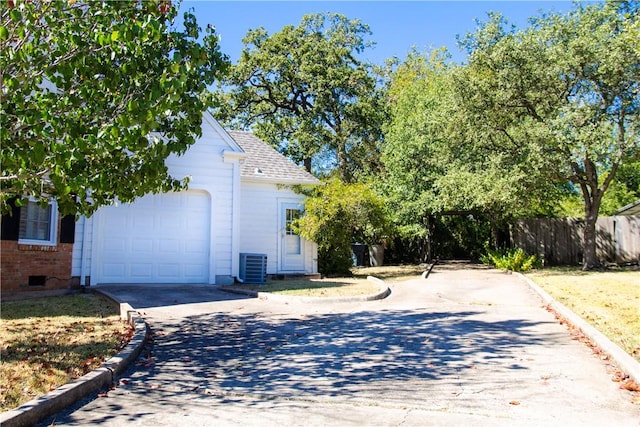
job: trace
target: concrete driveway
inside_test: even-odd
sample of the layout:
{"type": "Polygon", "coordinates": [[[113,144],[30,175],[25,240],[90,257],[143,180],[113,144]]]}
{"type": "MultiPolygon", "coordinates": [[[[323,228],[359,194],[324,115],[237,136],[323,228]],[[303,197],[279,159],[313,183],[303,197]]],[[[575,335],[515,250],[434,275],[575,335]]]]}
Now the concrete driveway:
{"type": "Polygon", "coordinates": [[[392,293],[387,299],[371,302],[316,304],[262,300],[224,293],[213,287],[158,286],[136,287],[118,286],[103,288],[141,311],[152,329],[155,338],[109,396],[90,399],[44,423],[59,425],[160,425],[164,426],[251,425],[355,425],[534,426],[567,425],[640,426],[640,406],[632,403],[630,394],[611,381],[612,370],[583,344],[572,339],[567,329],[542,307],[541,301],[519,277],[480,267],[453,265],[436,266],[429,278],[391,284],[392,293]]]}

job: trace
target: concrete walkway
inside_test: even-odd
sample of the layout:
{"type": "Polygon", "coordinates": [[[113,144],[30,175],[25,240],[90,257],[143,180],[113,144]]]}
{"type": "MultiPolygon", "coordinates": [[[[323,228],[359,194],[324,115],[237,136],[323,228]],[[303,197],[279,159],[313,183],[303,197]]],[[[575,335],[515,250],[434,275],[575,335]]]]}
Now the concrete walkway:
{"type": "Polygon", "coordinates": [[[640,405],[633,405],[630,394],[611,381],[611,370],[583,344],[572,339],[568,330],[543,308],[541,300],[519,277],[476,266],[438,265],[428,278],[391,284],[392,295],[380,301],[320,304],[268,301],[220,292],[214,287],[136,287],[116,286],[103,289],[140,310],[154,332],[154,340],[109,395],[84,402],[71,410],[48,420],[41,425],[155,425],[166,426],[329,425],[344,426],[379,425],[508,426],[593,425],[640,426],[640,405]]]}

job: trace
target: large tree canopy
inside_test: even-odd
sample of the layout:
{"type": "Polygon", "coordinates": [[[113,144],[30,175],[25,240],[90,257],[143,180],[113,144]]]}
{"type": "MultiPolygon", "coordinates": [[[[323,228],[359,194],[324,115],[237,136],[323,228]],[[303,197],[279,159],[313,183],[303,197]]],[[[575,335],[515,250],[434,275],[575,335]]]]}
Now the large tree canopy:
{"type": "Polygon", "coordinates": [[[5,210],[7,199],[33,197],[43,201],[51,197],[57,200],[59,208],[64,213],[90,214],[102,205],[111,203],[115,198],[127,202],[146,193],[182,188],[184,183],[169,176],[164,160],[171,154],[184,152],[199,134],[202,114],[211,104],[211,96],[207,89],[227,66],[227,60],[218,49],[218,37],[210,26],[202,33],[192,13],[184,14],[184,29],[178,30],[173,27],[177,9],[167,0],[126,2],[34,1],[28,2],[2,2],[0,29],[0,126],[1,146],[0,199],[5,210]]]}
{"type": "Polygon", "coordinates": [[[639,153],[640,141],[638,130],[640,109],[640,28],[637,5],[626,3],[612,2],[578,7],[565,15],[544,15],[532,21],[531,27],[518,31],[509,27],[500,16],[494,15],[464,42],[469,52],[468,65],[459,73],[456,86],[459,102],[476,128],[477,137],[466,144],[476,152],[480,148],[492,157],[522,157],[522,162],[536,160],[534,166],[541,181],[569,182],[581,191],[584,202],[584,269],[597,267],[595,226],[603,196],[621,164],[639,153]]]}
{"type": "Polygon", "coordinates": [[[377,80],[370,67],[356,58],[369,44],[364,37],[370,33],[366,25],[337,14],[317,14],[304,16],[299,26],[288,26],[270,36],[263,28],[249,31],[244,41],[246,46],[239,61],[221,83],[222,108],[218,117],[232,125],[251,128],[259,136],[296,161],[301,162],[311,171],[312,159],[322,171],[322,166],[337,167],[343,181],[352,181],[355,175],[377,163],[381,123],[384,117],[377,80]]]}
{"type": "Polygon", "coordinates": [[[385,128],[385,142],[382,152],[382,160],[385,167],[384,179],[378,184],[390,203],[401,235],[409,239],[429,238],[435,224],[432,218],[452,214],[488,218],[495,231],[502,228],[509,219],[526,215],[544,208],[545,196],[554,190],[552,183],[540,179],[536,169],[539,164],[538,153],[524,152],[514,156],[496,152],[485,144],[475,143],[484,135],[478,134],[476,124],[463,109],[456,96],[454,80],[461,67],[450,63],[445,52],[440,50],[425,54],[414,51],[391,73],[387,96],[390,119],[385,128]]]}
{"type": "Polygon", "coordinates": [[[438,209],[434,185],[437,179],[443,174],[446,162],[442,160],[449,145],[449,125],[451,116],[455,111],[451,89],[451,67],[446,61],[445,52],[434,52],[430,57],[414,51],[392,71],[386,93],[388,102],[389,120],[384,127],[385,143],[382,150],[382,160],[385,167],[385,173],[377,185],[386,196],[391,206],[395,221],[399,228],[400,234],[409,237],[426,237],[427,231],[425,220],[438,209]]]}

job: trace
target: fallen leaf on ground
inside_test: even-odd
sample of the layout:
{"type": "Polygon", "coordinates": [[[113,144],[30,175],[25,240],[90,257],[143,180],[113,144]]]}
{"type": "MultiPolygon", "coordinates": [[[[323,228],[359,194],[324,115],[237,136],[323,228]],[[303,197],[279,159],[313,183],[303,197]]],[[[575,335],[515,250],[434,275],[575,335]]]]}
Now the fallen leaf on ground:
{"type": "Polygon", "coordinates": [[[629,391],[640,392],[640,386],[634,381],[630,379],[629,379],[621,383],[620,389],[621,388],[629,391]]]}
{"type": "Polygon", "coordinates": [[[510,405],[514,405],[515,406],[520,405],[520,402],[516,400],[511,401],[509,403],[510,405]]]}
{"type": "Polygon", "coordinates": [[[614,375],[611,380],[614,382],[621,382],[629,377],[618,370],[614,375]]]}

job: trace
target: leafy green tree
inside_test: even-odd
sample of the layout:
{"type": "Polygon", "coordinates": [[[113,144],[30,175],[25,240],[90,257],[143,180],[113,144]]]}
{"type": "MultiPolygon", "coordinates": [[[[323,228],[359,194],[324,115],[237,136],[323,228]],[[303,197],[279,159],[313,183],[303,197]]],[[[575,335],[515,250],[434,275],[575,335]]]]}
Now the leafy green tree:
{"type": "Polygon", "coordinates": [[[341,178],[350,183],[361,172],[376,166],[378,161],[377,151],[381,135],[380,126],[384,118],[377,78],[370,67],[357,59],[357,55],[371,44],[364,39],[370,32],[368,27],[357,20],[350,20],[339,14],[314,14],[304,16],[299,26],[285,26],[281,31],[270,35],[262,28],[249,31],[243,42],[246,46],[238,63],[232,66],[229,74],[221,83],[220,97],[225,108],[220,109],[218,117],[232,126],[249,127],[260,137],[311,171],[313,159],[315,168],[330,169],[336,167],[341,178]]]}
{"type": "MultiPolygon", "coordinates": [[[[620,165],[615,177],[604,195],[602,199],[600,211],[600,215],[612,215],[620,208],[640,199],[640,162],[629,162],[620,165]]],[[[583,215],[584,211],[584,204],[579,191],[574,190],[567,194],[561,201],[562,213],[564,216],[579,217],[583,215]]]]}
{"type": "Polygon", "coordinates": [[[543,15],[533,20],[530,27],[519,31],[509,27],[500,15],[494,15],[463,43],[469,51],[468,63],[458,76],[456,87],[460,103],[476,127],[478,137],[468,142],[476,153],[483,148],[491,158],[522,158],[521,165],[529,162],[525,171],[536,170],[538,179],[563,184],[570,181],[582,193],[585,219],[583,269],[597,267],[595,226],[604,195],[612,182],[619,167],[639,150],[638,123],[640,111],[640,30],[637,3],[612,2],[579,6],[565,15],[555,14],[543,15]]]}
{"type": "MultiPolygon", "coordinates": [[[[531,155],[496,155],[485,145],[475,143],[483,136],[478,134],[476,124],[459,104],[454,83],[461,67],[450,64],[446,51],[438,50],[429,53],[413,52],[391,73],[387,96],[390,121],[384,126],[385,142],[382,152],[382,160],[385,167],[384,178],[379,186],[388,198],[401,235],[408,239],[424,239],[424,244],[437,249],[439,243],[429,241],[443,225],[454,223],[443,219],[441,215],[457,215],[461,219],[473,214],[473,224],[480,218],[489,219],[496,237],[508,219],[547,209],[540,199],[552,190],[546,181],[540,179],[531,155]]],[[[484,243],[484,237],[477,244],[481,248],[484,243]]]]}
{"type": "Polygon", "coordinates": [[[211,26],[202,33],[192,12],[184,14],[184,29],[178,30],[172,26],[177,12],[169,0],[117,2],[33,1],[24,2],[3,1],[0,12],[0,124],[1,149],[0,196],[3,210],[7,209],[7,199],[34,197],[44,202],[50,197],[56,199],[60,210],[65,213],[92,214],[99,206],[111,203],[116,198],[126,203],[145,193],[181,189],[186,183],[173,179],[169,174],[164,162],[169,155],[182,153],[199,137],[202,114],[211,104],[212,97],[207,88],[227,68],[227,60],[219,50],[217,36],[211,26]]]}
{"type": "Polygon", "coordinates": [[[318,243],[318,262],[320,272],[326,275],[348,275],[352,266],[351,249],[351,244],[358,242],[369,244],[379,244],[390,234],[390,223],[384,200],[375,193],[365,184],[360,183],[346,184],[338,179],[333,178],[307,192],[304,214],[296,225],[302,237],[318,243]]]}
{"type": "Polygon", "coordinates": [[[448,130],[451,115],[454,111],[449,76],[451,70],[445,51],[436,51],[428,55],[413,51],[390,72],[386,93],[386,97],[389,119],[383,127],[385,142],[382,147],[381,158],[384,168],[383,178],[375,183],[377,187],[387,200],[399,238],[406,242],[413,242],[426,259],[431,258],[432,218],[437,205],[434,183],[443,170],[442,155],[447,146],[448,130]]]}
{"type": "Polygon", "coordinates": [[[640,161],[635,161],[621,164],[615,179],[619,184],[624,186],[627,191],[636,199],[640,199],[640,161]]]}

